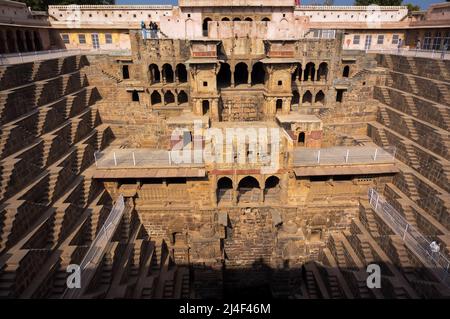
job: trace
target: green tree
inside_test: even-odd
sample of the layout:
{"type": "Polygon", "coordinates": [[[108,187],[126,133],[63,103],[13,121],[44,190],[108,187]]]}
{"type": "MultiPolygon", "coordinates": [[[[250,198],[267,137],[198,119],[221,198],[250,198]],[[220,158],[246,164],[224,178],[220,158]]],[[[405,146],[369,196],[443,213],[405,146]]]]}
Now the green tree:
{"type": "Polygon", "coordinates": [[[409,3],[405,5],[408,7],[408,12],[417,11],[419,11],[421,9],[420,6],[411,4],[412,3],[409,3]]]}
{"type": "Polygon", "coordinates": [[[402,4],[402,0],[355,0],[355,5],[362,6],[367,6],[373,4],[375,4],[381,6],[398,6],[402,4]]]}

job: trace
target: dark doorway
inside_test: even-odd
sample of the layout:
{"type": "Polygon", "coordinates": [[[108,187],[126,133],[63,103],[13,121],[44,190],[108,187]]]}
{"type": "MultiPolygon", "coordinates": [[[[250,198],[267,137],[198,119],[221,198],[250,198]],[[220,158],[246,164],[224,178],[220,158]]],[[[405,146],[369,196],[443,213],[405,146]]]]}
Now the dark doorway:
{"type": "Polygon", "coordinates": [[[203,21],[202,29],[203,33],[203,36],[208,36],[208,22],[212,21],[213,20],[209,18],[205,18],[203,21]]]}
{"type": "Polygon", "coordinates": [[[235,67],[234,79],[236,85],[242,84],[246,84],[248,81],[248,68],[246,64],[242,62],[239,62],[235,67]]]}
{"type": "Polygon", "coordinates": [[[175,103],[175,100],[174,95],[171,91],[167,91],[164,95],[164,100],[165,104],[171,104],[175,103]]]}
{"type": "Polygon", "coordinates": [[[208,100],[203,100],[202,103],[202,113],[203,115],[207,115],[209,112],[210,108],[210,104],[208,100]]]}
{"type": "Polygon", "coordinates": [[[305,134],[304,132],[300,132],[298,136],[298,145],[303,146],[304,146],[305,142],[305,134]]]}
{"type": "Polygon", "coordinates": [[[282,99],[277,99],[276,102],[276,112],[281,111],[283,106],[283,102],[282,99]]]}
{"type": "Polygon", "coordinates": [[[344,67],[343,72],[343,77],[349,77],[350,69],[350,68],[348,65],[344,67]]]}
{"type": "Polygon", "coordinates": [[[231,74],[230,65],[227,63],[220,63],[220,68],[219,72],[217,76],[217,87],[219,88],[223,87],[227,87],[231,85],[231,74]]]}
{"type": "Polygon", "coordinates": [[[320,81],[326,81],[327,79],[328,71],[328,67],[327,63],[324,62],[319,65],[319,67],[317,76],[317,80],[320,81]]]}
{"type": "Polygon", "coordinates": [[[137,102],[139,102],[139,95],[137,91],[135,90],[133,90],[132,93],[132,101],[137,102]]]}
{"type": "Polygon", "coordinates": [[[305,92],[302,99],[302,104],[312,104],[312,95],[310,91],[309,90],[305,92]]]}
{"type": "Polygon", "coordinates": [[[122,68],[122,78],[125,79],[129,79],[129,66],[127,65],[123,65],[122,68]]]}
{"type": "Polygon", "coordinates": [[[174,73],[171,65],[169,64],[164,64],[162,68],[163,78],[166,81],[164,82],[170,83],[174,82],[174,73]]]}
{"type": "Polygon", "coordinates": [[[293,96],[292,97],[291,104],[294,105],[298,105],[300,100],[300,97],[298,91],[296,91],[296,90],[292,92],[293,96]]]}
{"type": "Polygon", "coordinates": [[[320,90],[316,95],[315,99],[315,103],[324,105],[325,96],[322,90],[320,90]]]}
{"type": "Polygon", "coordinates": [[[178,97],[178,103],[181,104],[188,103],[188,97],[186,93],[183,90],[179,92],[178,97]]]}
{"type": "Polygon", "coordinates": [[[151,64],[149,67],[149,71],[150,83],[152,84],[161,82],[160,81],[160,72],[158,66],[155,64],[151,64]]]}
{"type": "Polygon", "coordinates": [[[176,67],[176,71],[178,79],[179,82],[183,83],[187,82],[187,73],[186,66],[183,64],[178,64],[176,67]]]}
{"type": "Polygon", "coordinates": [[[339,89],[335,92],[337,92],[336,95],[336,102],[340,102],[339,103],[343,102],[343,96],[344,90],[339,89]]]}
{"type": "Polygon", "coordinates": [[[315,66],[314,63],[311,62],[307,64],[304,71],[304,80],[307,81],[314,81],[315,70],[315,66]]]}
{"type": "Polygon", "coordinates": [[[252,68],[251,79],[251,83],[252,85],[259,84],[264,84],[265,80],[265,72],[263,64],[260,62],[258,62],[254,64],[252,68]]]}
{"type": "Polygon", "coordinates": [[[161,101],[161,96],[159,92],[157,91],[153,91],[151,95],[151,104],[153,105],[160,104],[162,100],[161,101]]]}

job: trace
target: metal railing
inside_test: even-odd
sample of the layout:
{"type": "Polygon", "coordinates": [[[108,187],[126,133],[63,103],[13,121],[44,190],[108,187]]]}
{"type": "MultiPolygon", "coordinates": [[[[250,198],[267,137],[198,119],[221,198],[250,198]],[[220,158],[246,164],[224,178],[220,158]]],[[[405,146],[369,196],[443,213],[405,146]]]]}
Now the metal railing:
{"type": "Polygon", "coordinates": [[[7,65],[23,63],[45,60],[58,58],[79,55],[101,55],[122,56],[126,56],[131,55],[131,50],[114,50],[92,49],[60,49],[56,50],[38,51],[18,53],[0,54],[0,65],[7,65]]]}
{"type": "Polygon", "coordinates": [[[450,262],[445,256],[438,251],[432,251],[432,243],[419,232],[382,197],[374,189],[370,188],[368,194],[369,202],[373,209],[382,219],[397,235],[401,236],[406,245],[418,258],[426,267],[434,272],[439,280],[450,287],[450,262]]]}
{"type": "Polygon", "coordinates": [[[121,194],[116,201],[110,213],[98,234],[90,246],[85,256],[80,264],[81,280],[81,288],[66,288],[62,298],[69,299],[76,299],[81,297],[83,293],[87,288],[97,268],[101,262],[107,245],[110,241],[118,226],[125,210],[125,203],[124,198],[121,194]]]}
{"type": "Polygon", "coordinates": [[[158,167],[183,166],[194,166],[198,165],[203,166],[203,158],[200,153],[191,152],[190,157],[179,156],[180,151],[172,151],[153,149],[115,149],[108,152],[95,152],[94,154],[95,164],[97,168],[122,168],[145,167],[158,167]]]}
{"type": "Polygon", "coordinates": [[[368,53],[378,53],[396,55],[415,57],[431,58],[434,59],[450,60],[450,51],[440,50],[434,50],[412,49],[404,49],[406,48],[401,49],[395,48],[397,49],[366,49],[365,52],[368,53]]]}
{"type": "Polygon", "coordinates": [[[205,148],[195,149],[187,149],[185,156],[182,150],[169,150],[137,148],[128,149],[115,149],[104,152],[94,152],[95,163],[97,168],[123,168],[146,167],[195,166],[202,166],[206,164],[213,164],[217,167],[228,167],[232,168],[241,166],[248,167],[255,167],[270,166],[272,162],[271,156],[266,154],[248,154],[236,151],[229,152],[227,151],[214,153],[206,152],[205,148]]]}
{"type": "Polygon", "coordinates": [[[365,164],[374,163],[393,162],[395,158],[396,147],[390,147],[384,148],[368,146],[357,146],[353,147],[336,147],[320,149],[302,148],[298,148],[293,151],[293,163],[295,166],[320,165],[336,165],[365,164]]]}

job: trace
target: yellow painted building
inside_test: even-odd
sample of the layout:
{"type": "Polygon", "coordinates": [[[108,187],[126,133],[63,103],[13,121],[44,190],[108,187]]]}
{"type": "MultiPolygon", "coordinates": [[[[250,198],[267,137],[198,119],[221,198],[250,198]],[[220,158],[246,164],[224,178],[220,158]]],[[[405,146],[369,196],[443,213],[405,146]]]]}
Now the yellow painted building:
{"type": "Polygon", "coordinates": [[[131,49],[130,43],[129,32],[128,30],[107,29],[61,29],[60,32],[62,42],[67,49],[94,49],[117,50],[127,50],[131,49]]]}

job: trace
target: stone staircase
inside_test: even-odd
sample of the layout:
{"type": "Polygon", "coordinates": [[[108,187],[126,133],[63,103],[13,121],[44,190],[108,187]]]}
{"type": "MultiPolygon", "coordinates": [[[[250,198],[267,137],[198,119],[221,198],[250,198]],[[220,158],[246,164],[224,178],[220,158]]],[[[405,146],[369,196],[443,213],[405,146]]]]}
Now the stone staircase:
{"type": "Polygon", "coordinates": [[[411,199],[416,202],[416,201],[420,200],[420,197],[415,184],[413,175],[412,173],[404,172],[403,177],[404,175],[404,180],[406,184],[407,188],[409,194],[408,194],[411,199]]]}

